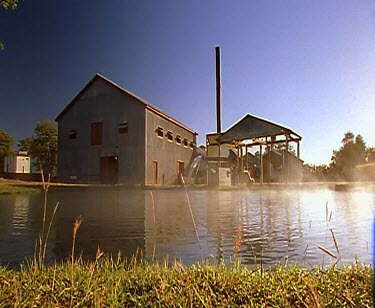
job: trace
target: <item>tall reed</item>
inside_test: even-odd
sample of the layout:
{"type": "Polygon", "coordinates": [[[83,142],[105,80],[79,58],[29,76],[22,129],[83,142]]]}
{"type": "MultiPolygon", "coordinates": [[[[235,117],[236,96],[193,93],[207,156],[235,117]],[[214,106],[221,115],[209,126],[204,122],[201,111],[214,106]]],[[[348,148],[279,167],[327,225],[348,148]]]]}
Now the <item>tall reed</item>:
{"type": "Polygon", "coordinates": [[[188,204],[190,211],[191,216],[195,231],[198,242],[199,242],[199,236],[197,227],[195,221],[192,209],[190,202],[190,200],[188,194],[186,184],[183,176],[181,173],[181,177],[185,190],[185,192],[188,204]]]}
{"type": "Polygon", "coordinates": [[[38,257],[36,261],[34,257],[34,260],[40,269],[42,269],[44,265],[48,240],[52,224],[58,208],[60,202],[57,202],[54,208],[48,227],[47,232],[45,232],[46,224],[47,210],[48,192],[50,185],[51,176],[48,173],[48,178],[45,182],[44,174],[42,166],[40,166],[43,191],[44,191],[44,206],[43,215],[42,230],[39,235],[38,250],[38,257]]]}
{"type": "MultiPolygon", "coordinates": [[[[338,256],[336,255],[324,246],[318,245],[318,248],[326,254],[337,260],[334,264],[333,266],[335,266],[341,259],[339,247],[336,237],[332,228],[329,228],[338,256]]],[[[328,201],[326,204],[326,216],[327,228],[328,228],[331,222],[332,218],[332,211],[333,210],[329,211],[328,206],[328,201]]],[[[326,228],[325,245],[326,246],[327,244],[327,234],[328,230],[326,228]]],[[[323,260],[322,265],[324,268],[324,256],[326,255],[323,255],[323,260]]]]}
{"type": "Polygon", "coordinates": [[[234,243],[233,251],[235,255],[238,253],[241,245],[243,234],[242,225],[239,225],[237,229],[235,244],[234,243]]]}
{"type": "Polygon", "coordinates": [[[72,263],[74,263],[75,245],[77,233],[80,226],[83,220],[82,216],[80,216],[76,218],[73,229],[72,240],[72,246],[71,259],[72,263]]]}
{"type": "Polygon", "coordinates": [[[154,197],[152,191],[148,192],[150,193],[152,202],[153,215],[154,229],[154,242],[153,249],[152,260],[154,260],[156,251],[156,227],[155,222],[156,224],[155,209],[155,204],[154,197]]]}
{"type": "Polygon", "coordinates": [[[79,228],[83,220],[82,216],[80,216],[76,218],[73,229],[72,239],[72,243],[71,262],[71,307],[73,303],[73,295],[75,287],[74,284],[74,267],[75,261],[74,257],[75,249],[76,236],[79,228]]]}

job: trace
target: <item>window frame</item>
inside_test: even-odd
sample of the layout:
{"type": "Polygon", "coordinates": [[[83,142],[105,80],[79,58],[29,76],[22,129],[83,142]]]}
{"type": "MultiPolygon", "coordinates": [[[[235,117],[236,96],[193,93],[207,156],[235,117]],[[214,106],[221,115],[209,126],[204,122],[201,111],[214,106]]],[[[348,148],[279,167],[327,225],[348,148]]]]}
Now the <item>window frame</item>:
{"type": "Polygon", "coordinates": [[[176,134],[175,141],[176,141],[176,145],[181,145],[182,141],[182,139],[180,135],[178,134],[176,134]]]}
{"type": "Polygon", "coordinates": [[[71,140],[77,139],[77,130],[73,129],[75,130],[70,130],[68,133],[68,138],[71,140]]]}
{"type": "Polygon", "coordinates": [[[189,142],[188,144],[188,139],[187,138],[183,138],[183,139],[182,143],[185,148],[188,148],[189,142]]]}
{"type": "Polygon", "coordinates": [[[172,131],[168,131],[166,135],[167,137],[168,142],[174,143],[173,142],[173,132],[172,131]]]}
{"type": "Polygon", "coordinates": [[[121,122],[123,123],[119,123],[118,129],[118,133],[121,134],[127,134],[128,132],[128,122],[121,122]]]}
{"type": "Polygon", "coordinates": [[[163,127],[159,126],[156,128],[156,131],[157,137],[163,139],[164,137],[164,131],[163,127]]]}

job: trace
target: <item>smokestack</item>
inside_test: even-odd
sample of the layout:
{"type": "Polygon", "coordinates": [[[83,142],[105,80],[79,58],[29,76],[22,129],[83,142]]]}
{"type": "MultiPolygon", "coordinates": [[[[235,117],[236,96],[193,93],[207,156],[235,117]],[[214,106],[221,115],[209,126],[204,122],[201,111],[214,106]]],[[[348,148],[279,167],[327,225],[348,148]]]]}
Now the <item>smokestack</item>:
{"type": "Polygon", "coordinates": [[[217,133],[221,133],[221,84],[221,73],[220,54],[220,46],[215,46],[216,60],[216,106],[217,126],[217,133]]]}

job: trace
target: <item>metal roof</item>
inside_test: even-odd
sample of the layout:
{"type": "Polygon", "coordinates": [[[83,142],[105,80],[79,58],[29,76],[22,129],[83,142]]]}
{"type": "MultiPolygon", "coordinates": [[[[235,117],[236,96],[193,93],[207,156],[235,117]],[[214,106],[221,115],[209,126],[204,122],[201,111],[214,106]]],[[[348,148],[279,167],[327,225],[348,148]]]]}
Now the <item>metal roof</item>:
{"type": "Polygon", "coordinates": [[[253,139],[274,136],[284,135],[288,134],[290,135],[294,135],[293,138],[299,140],[303,138],[289,128],[280,125],[262,118],[249,114],[247,114],[241,119],[226,131],[221,134],[217,139],[222,143],[233,143],[233,141],[240,141],[248,139],[253,139]]]}
{"type": "Polygon", "coordinates": [[[102,75],[97,72],[94,76],[81,90],[63,110],[59,114],[54,121],[59,121],[60,119],[72,106],[80,97],[97,79],[101,79],[107,82],[112,86],[133,98],[137,101],[145,106],[145,108],[160,116],[178,126],[198,136],[198,133],[193,130],[180,122],[169,116],[145,100],[131,92],[123,88],[109,79],[102,75]]]}

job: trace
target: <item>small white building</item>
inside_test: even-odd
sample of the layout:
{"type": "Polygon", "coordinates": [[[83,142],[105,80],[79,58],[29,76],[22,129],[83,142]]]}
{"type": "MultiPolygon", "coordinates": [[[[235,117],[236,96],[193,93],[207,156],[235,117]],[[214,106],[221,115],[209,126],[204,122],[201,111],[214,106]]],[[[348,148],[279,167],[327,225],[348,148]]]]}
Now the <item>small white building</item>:
{"type": "Polygon", "coordinates": [[[31,166],[30,162],[30,158],[31,157],[27,156],[27,152],[21,151],[16,155],[5,157],[4,164],[4,170],[2,170],[6,173],[30,173],[31,168],[29,167],[31,166]]]}

